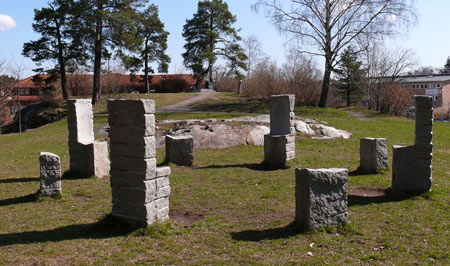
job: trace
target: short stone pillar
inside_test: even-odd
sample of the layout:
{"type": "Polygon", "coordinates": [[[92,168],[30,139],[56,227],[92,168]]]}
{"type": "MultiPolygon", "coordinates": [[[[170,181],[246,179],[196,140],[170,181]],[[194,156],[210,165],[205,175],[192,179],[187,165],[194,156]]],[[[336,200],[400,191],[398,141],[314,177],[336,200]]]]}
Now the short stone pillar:
{"type": "Polygon", "coordinates": [[[270,134],[264,135],[264,163],[273,168],[280,168],[284,167],[287,161],[295,158],[295,133],[294,120],[295,94],[285,94],[283,95],[274,95],[270,97],[270,134]]]}
{"type": "Polygon", "coordinates": [[[170,168],[166,167],[162,168],[156,168],[155,121],[155,104],[153,100],[109,100],[108,105],[110,132],[109,133],[111,148],[111,176],[112,198],[112,215],[130,223],[149,225],[158,220],[168,220],[169,200],[170,189],[169,182],[170,168]]]}
{"type": "Polygon", "coordinates": [[[46,196],[59,195],[61,194],[61,167],[60,158],[58,155],[48,152],[41,152],[39,157],[40,167],[40,195],[46,196]]]}
{"type": "Polygon", "coordinates": [[[392,189],[392,193],[396,195],[411,193],[422,193],[431,190],[432,178],[432,152],[433,148],[432,139],[433,113],[433,98],[430,96],[415,96],[416,109],[415,122],[415,142],[413,146],[406,146],[408,147],[393,145],[392,189]]]}
{"type": "Polygon", "coordinates": [[[380,169],[384,169],[388,168],[388,160],[387,143],[387,139],[383,138],[362,138],[360,141],[360,169],[365,173],[377,173],[380,169]]]}
{"type": "Polygon", "coordinates": [[[297,225],[303,229],[311,229],[317,227],[344,224],[348,222],[347,199],[347,192],[348,170],[339,168],[323,169],[303,169],[297,168],[295,172],[296,176],[296,186],[295,190],[296,202],[296,216],[295,220],[297,225]]]}
{"type": "Polygon", "coordinates": [[[75,100],[67,100],[67,116],[69,135],[69,139],[70,171],[88,175],[94,175],[98,177],[103,177],[109,174],[110,166],[108,155],[107,142],[99,142],[95,141],[93,127],[93,114],[91,100],[87,99],[79,99],[75,100]]]}
{"type": "Polygon", "coordinates": [[[165,135],[165,142],[166,160],[173,163],[184,166],[192,166],[194,161],[194,143],[193,136],[188,135],[184,136],[175,136],[165,135]]]}

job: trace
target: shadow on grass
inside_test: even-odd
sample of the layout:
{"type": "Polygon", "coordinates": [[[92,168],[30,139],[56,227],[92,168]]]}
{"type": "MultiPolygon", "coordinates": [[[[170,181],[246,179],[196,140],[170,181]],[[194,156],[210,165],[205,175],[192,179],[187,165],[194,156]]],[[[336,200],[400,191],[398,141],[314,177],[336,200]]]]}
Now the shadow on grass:
{"type": "Polygon", "coordinates": [[[74,180],[85,179],[93,177],[92,175],[84,174],[85,173],[72,172],[69,170],[68,170],[64,172],[61,178],[64,180],[74,180]]]}
{"type": "Polygon", "coordinates": [[[24,177],[22,178],[1,179],[0,181],[0,184],[5,183],[12,183],[29,182],[33,182],[40,181],[40,178],[38,177],[24,177]]]}
{"type": "Polygon", "coordinates": [[[249,241],[256,242],[264,240],[268,240],[279,239],[287,238],[293,236],[307,232],[308,231],[300,229],[294,221],[287,225],[287,226],[276,228],[261,230],[250,230],[239,232],[234,232],[230,233],[233,240],[242,241],[249,241]]]}
{"type": "MultiPolygon", "coordinates": [[[[251,170],[260,171],[271,171],[280,170],[280,168],[279,168],[271,167],[266,164],[262,163],[259,164],[255,163],[251,163],[249,164],[243,164],[223,165],[213,165],[201,167],[197,167],[196,169],[214,169],[233,168],[247,168],[251,170]]],[[[282,169],[286,169],[290,167],[283,167],[285,168],[281,168],[282,169]]]]}
{"type": "Polygon", "coordinates": [[[412,198],[413,197],[419,195],[417,194],[410,194],[394,195],[390,193],[389,188],[386,195],[372,196],[352,195],[348,195],[348,206],[360,206],[372,204],[380,204],[390,202],[397,202],[407,200],[412,198]]]}
{"type": "Polygon", "coordinates": [[[14,198],[0,200],[0,206],[5,206],[17,204],[28,203],[32,202],[37,201],[38,197],[37,193],[32,193],[34,194],[31,194],[14,198]]]}
{"type": "Polygon", "coordinates": [[[98,222],[90,224],[77,224],[49,230],[39,231],[33,231],[16,233],[0,234],[0,246],[6,246],[20,244],[27,244],[49,242],[47,241],[55,242],[78,239],[102,239],[128,235],[142,227],[125,224],[116,219],[109,214],[98,222]]]}

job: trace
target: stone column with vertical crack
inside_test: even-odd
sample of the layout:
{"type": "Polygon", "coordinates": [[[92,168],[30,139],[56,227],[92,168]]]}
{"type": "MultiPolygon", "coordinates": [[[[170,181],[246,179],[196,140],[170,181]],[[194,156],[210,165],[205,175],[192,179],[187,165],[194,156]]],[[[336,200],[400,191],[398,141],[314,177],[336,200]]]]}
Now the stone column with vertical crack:
{"type": "Polygon", "coordinates": [[[284,167],[287,161],[295,158],[295,133],[294,120],[295,94],[285,94],[283,95],[274,95],[270,97],[270,134],[266,134],[264,137],[264,163],[273,168],[280,168],[284,167]]]}
{"type": "Polygon", "coordinates": [[[110,130],[109,134],[111,145],[111,166],[112,208],[112,215],[130,223],[149,225],[158,220],[168,220],[170,186],[168,177],[170,173],[170,168],[156,168],[155,123],[155,104],[153,100],[108,100],[108,106],[110,130]]]}

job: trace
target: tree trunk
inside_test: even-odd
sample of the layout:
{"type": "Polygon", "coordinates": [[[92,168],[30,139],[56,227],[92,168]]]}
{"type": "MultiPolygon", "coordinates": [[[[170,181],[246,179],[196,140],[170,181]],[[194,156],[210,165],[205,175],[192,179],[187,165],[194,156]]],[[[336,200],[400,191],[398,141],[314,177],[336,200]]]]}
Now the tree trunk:
{"type": "Polygon", "coordinates": [[[57,22],[57,31],[58,51],[58,60],[60,69],[61,81],[61,88],[64,101],[68,99],[67,85],[66,76],[65,64],[63,48],[61,34],[60,30],[60,26],[57,22]]]}
{"type": "Polygon", "coordinates": [[[329,59],[326,59],[324,75],[323,79],[322,90],[318,106],[322,108],[326,108],[327,106],[327,101],[329,89],[330,79],[331,73],[331,69],[329,61],[329,59]]]}
{"type": "Polygon", "coordinates": [[[101,64],[102,48],[102,29],[103,19],[101,13],[103,9],[103,5],[101,0],[98,0],[98,7],[96,17],[97,15],[96,22],[96,36],[94,48],[94,70],[93,85],[92,104],[95,105],[100,99],[100,92],[101,94],[100,87],[101,64]]]}
{"type": "Polygon", "coordinates": [[[145,84],[146,92],[148,93],[150,92],[149,81],[148,75],[149,71],[148,66],[148,43],[146,40],[145,45],[145,49],[144,62],[144,66],[145,84]]]}

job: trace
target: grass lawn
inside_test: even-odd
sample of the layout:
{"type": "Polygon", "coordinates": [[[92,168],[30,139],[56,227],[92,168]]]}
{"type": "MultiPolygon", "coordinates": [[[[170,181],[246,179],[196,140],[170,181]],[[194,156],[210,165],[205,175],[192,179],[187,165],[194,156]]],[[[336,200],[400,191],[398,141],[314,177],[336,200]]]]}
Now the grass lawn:
{"type": "MultiPolygon", "coordinates": [[[[436,122],[434,128],[433,191],[424,195],[401,200],[383,196],[367,198],[353,192],[360,190],[377,191],[390,187],[391,169],[375,175],[350,175],[349,180],[349,225],[337,228],[327,228],[304,233],[298,232],[293,225],[295,208],[295,167],[343,167],[354,173],[359,164],[359,139],[363,137],[387,137],[389,147],[395,144],[412,145],[414,137],[414,121],[396,117],[374,116],[371,121],[360,121],[340,110],[321,110],[309,107],[298,107],[295,112],[302,116],[308,114],[337,128],[350,131],[354,135],[348,140],[316,140],[300,135],[296,138],[296,158],[288,169],[266,171],[259,166],[263,158],[263,147],[251,146],[239,146],[221,149],[204,149],[195,151],[195,167],[180,167],[171,164],[171,223],[136,229],[116,222],[109,215],[111,211],[111,193],[108,179],[66,177],[62,182],[63,196],[59,199],[34,197],[39,187],[39,151],[50,151],[61,156],[63,171],[68,170],[67,123],[63,120],[22,134],[0,135],[0,265],[56,265],[189,264],[226,264],[285,265],[294,264],[317,265],[329,264],[374,265],[450,265],[450,167],[450,124],[436,122]]],[[[156,119],[205,118],[206,114],[158,114],[156,119]]],[[[209,117],[228,118],[237,114],[210,114],[209,117]]],[[[164,149],[158,149],[157,158],[160,163],[164,161],[164,149]]],[[[97,125],[106,124],[106,117],[99,117],[94,120],[97,125]]],[[[393,151],[389,148],[390,164],[393,151]]],[[[204,110],[220,112],[215,108],[204,110]]],[[[258,110],[267,110],[267,105],[258,110]]]]}

